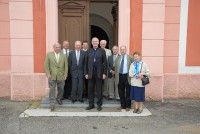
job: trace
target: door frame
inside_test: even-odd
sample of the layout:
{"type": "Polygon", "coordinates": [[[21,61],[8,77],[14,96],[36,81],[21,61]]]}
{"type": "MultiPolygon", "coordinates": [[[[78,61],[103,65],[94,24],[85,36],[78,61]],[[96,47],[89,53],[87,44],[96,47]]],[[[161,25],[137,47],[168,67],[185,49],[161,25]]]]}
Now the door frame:
{"type": "MultiPolygon", "coordinates": [[[[53,47],[52,47],[55,42],[58,42],[58,4],[58,0],[46,0],[46,52],[52,51],[53,49],[53,47]]],[[[119,47],[123,45],[125,45],[127,48],[127,53],[129,53],[130,39],[130,0],[119,0],[119,6],[118,4],[119,10],[119,14],[118,19],[119,17],[118,32],[118,45],[119,47]]],[[[107,0],[90,0],[93,1],[97,1],[102,2],[109,1],[107,0]]],[[[115,1],[117,0],[108,0],[110,1],[115,1]]]]}

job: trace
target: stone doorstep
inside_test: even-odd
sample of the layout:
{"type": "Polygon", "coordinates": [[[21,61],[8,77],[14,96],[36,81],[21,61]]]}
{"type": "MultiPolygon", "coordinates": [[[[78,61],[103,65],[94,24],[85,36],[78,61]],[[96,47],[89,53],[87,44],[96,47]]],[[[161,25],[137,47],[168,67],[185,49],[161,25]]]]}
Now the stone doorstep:
{"type": "Polygon", "coordinates": [[[153,114],[145,107],[144,108],[142,113],[141,114],[133,113],[133,109],[132,109],[129,111],[128,112],[123,109],[120,111],[116,108],[120,106],[120,102],[115,100],[107,100],[105,99],[103,100],[102,111],[97,111],[97,109],[95,108],[91,110],[85,110],[85,109],[88,105],[88,103],[86,99],[84,101],[86,102],[82,103],[78,102],[72,103],[71,100],[63,100],[63,104],[61,105],[55,104],[55,109],[52,113],[49,108],[49,98],[47,97],[40,102],[37,101],[32,103],[32,105],[30,105],[28,109],[26,109],[22,114],[21,112],[20,117],[64,117],[85,117],[98,116],[107,117],[105,116],[114,117],[120,117],[139,116],[149,116],[153,114]]]}
{"type": "MultiPolygon", "coordinates": [[[[51,113],[50,109],[39,108],[37,109],[28,109],[21,113],[19,117],[100,117],[125,117],[142,116],[149,116],[153,114],[148,110],[149,109],[144,108],[142,113],[141,114],[133,113],[133,109],[132,109],[129,111],[128,112],[123,109],[124,110],[118,111],[116,112],[115,110],[114,112],[110,111],[104,112],[105,110],[100,111],[100,112],[96,110],[90,111],[83,110],[80,112],[78,108],[77,111],[72,111],[74,112],[60,110],[56,109],[52,112],[51,113]]],[[[67,109],[66,107],[65,109],[67,109]]]]}
{"type": "MultiPolygon", "coordinates": [[[[81,102],[77,101],[74,103],[71,102],[71,100],[65,99],[64,101],[63,99],[63,103],[62,105],[58,105],[56,102],[55,107],[61,108],[66,107],[64,108],[71,107],[84,107],[84,108],[88,106],[88,102],[87,99],[84,99],[84,103],[79,103],[81,102]]],[[[103,99],[103,105],[101,106],[106,107],[118,107],[120,106],[120,102],[115,100],[109,100],[103,99]]],[[[50,104],[49,103],[49,99],[50,98],[46,97],[41,101],[40,107],[43,108],[49,108],[50,104]]],[[[97,102],[96,98],[95,101],[96,102],[97,102]]]]}

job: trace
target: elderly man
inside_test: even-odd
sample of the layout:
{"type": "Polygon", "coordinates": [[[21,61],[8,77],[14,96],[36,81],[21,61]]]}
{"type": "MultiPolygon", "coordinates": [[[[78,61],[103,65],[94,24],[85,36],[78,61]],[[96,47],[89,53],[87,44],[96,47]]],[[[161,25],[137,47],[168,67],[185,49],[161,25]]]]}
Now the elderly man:
{"type": "MultiPolygon", "coordinates": [[[[101,48],[105,50],[106,54],[106,58],[108,61],[108,57],[111,56],[112,52],[111,54],[111,50],[107,49],[106,50],[107,41],[105,40],[101,40],[100,43],[101,48]]],[[[109,98],[108,87],[108,78],[106,78],[103,82],[103,95],[104,97],[109,98]]],[[[107,71],[106,76],[108,73],[107,71]]]]}
{"type": "Polygon", "coordinates": [[[71,51],[69,48],[69,42],[67,41],[63,41],[62,48],[63,53],[67,55],[68,57],[69,55],[70,50],[71,51]]]}
{"type": "Polygon", "coordinates": [[[84,75],[85,73],[85,78],[88,79],[88,93],[89,105],[86,109],[86,110],[90,110],[94,108],[95,108],[94,103],[94,83],[98,101],[97,102],[97,110],[100,111],[102,110],[102,82],[106,77],[107,67],[107,63],[105,51],[104,49],[98,48],[99,40],[98,38],[94,37],[93,39],[92,37],[92,42],[93,48],[89,49],[86,53],[85,58],[85,68],[84,75]]]}
{"type": "Polygon", "coordinates": [[[126,111],[130,111],[131,106],[130,93],[130,79],[129,74],[128,76],[130,66],[133,61],[133,57],[128,55],[127,52],[127,47],[125,46],[121,46],[120,49],[121,56],[116,59],[115,66],[115,76],[116,82],[118,85],[118,91],[119,93],[121,106],[117,110],[126,109],[126,111]]]}
{"type": "Polygon", "coordinates": [[[82,49],[81,51],[81,43],[80,41],[76,41],[75,44],[75,50],[71,52],[70,52],[68,61],[69,67],[70,73],[71,71],[72,81],[72,90],[71,94],[72,100],[73,103],[77,101],[77,100],[81,102],[82,103],[84,102],[82,98],[83,93],[83,89],[84,73],[84,63],[85,53],[82,49]]]}
{"type": "Polygon", "coordinates": [[[53,47],[54,49],[54,51],[47,53],[47,55],[45,61],[45,73],[48,79],[48,82],[50,90],[49,92],[50,106],[51,111],[53,111],[55,107],[56,99],[58,103],[58,104],[62,105],[62,101],[64,85],[65,81],[67,77],[68,69],[68,64],[66,58],[66,57],[61,51],[61,46],[59,43],[55,43],[53,47]],[[58,90],[57,99],[55,97],[55,91],[56,85],[58,90]]]}
{"type": "Polygon", "coordinates": [[[115,98],[115,99],[119,100],[118,88],[118,84],[115,81],[115,63],[116,59],[120,56],[118,53],[119,49],[118,46],[113,46],[112,50],[113,54],[112,55],[108,57],[108,86],[109,100],[111,100],[115,98]]]}
{"type": "MultiPolygon", "coordinates": [[[[68,72],[68,79],[66,80],[65,81],[64,91],[63,96],[64,99],[71,99],[71,95],[72,85],[71,75],[69,70],[68,69],[69,74],[68,72]]],[[[72,50],[69,49],[69,42],[67,41],[63,41],[62,47],[62,51],[66,56],[68,61],[69,54],[72,50]]]]}

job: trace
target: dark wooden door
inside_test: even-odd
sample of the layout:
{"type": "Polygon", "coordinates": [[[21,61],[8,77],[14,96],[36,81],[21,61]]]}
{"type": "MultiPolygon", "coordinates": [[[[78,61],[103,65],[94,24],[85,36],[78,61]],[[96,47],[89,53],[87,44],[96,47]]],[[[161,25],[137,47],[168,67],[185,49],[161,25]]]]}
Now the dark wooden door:
{"type": "Polygon", "coordinates": [[[65,40],[69,41],[70,45],[70,49],[74,49],[74,42],[77,40],[83,41],[84,40],[88,40],[89,38],[89,0],[79,0],[81,1],[75,0],[66,0],[64,1],[59,1],[58,15],[59,19],[58,18],[59,22],[58,24],[59,26],[59,42],[63,42],[65,40]]]}

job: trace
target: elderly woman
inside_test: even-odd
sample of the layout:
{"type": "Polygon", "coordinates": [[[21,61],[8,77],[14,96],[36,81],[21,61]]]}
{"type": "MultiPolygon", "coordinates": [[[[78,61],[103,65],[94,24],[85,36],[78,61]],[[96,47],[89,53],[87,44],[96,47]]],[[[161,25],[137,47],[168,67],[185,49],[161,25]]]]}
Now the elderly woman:
{"type": "Polygon", "coordinates": [[[134,100],[134,109],[133,113],[137,113],[138,114],[142,113],[143,109],[143,103],[145,100],[145,87],[142,83],[141,79],[145,76],[149,76],[150,74],[150,72],[148,68],[146,63],[142,61],[140,57],[140,53],[138,52],[134,52],[133,57],[134,57],[134,61],[131,65],[129,71],[129,77],[131,77],[131,83],[130,94],[130,98],[133,102],[134,100]]]}

